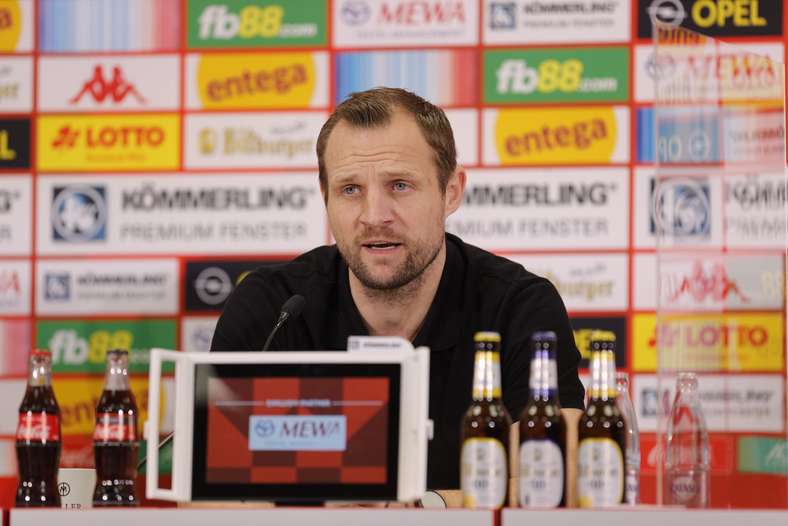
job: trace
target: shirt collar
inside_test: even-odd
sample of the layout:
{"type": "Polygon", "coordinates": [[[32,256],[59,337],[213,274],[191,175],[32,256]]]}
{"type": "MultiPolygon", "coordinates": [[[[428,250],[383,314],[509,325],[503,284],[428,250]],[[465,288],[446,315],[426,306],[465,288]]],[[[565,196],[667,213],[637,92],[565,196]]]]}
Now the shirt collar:
{"type": "MultiPolygon", "coordinates": [[[[414,347],[426,346],[435,351],[447,350],[453,348],[459,339],[463,308],[464,285],[465,281],[463,259],[457,244],[460,240],[450,234],[446,234],[446,259],[437,291],[425,318],[413,342],[414,347]]],[[[347,264],[339,254],[339,263],[337,267],[337,289],[339,301],[339,308],[337,312],[336,329],[327,340],[331,349],[347,349],[347,335],[369,335],[359,310],[353,300],[350,288],[347,264]]]]}

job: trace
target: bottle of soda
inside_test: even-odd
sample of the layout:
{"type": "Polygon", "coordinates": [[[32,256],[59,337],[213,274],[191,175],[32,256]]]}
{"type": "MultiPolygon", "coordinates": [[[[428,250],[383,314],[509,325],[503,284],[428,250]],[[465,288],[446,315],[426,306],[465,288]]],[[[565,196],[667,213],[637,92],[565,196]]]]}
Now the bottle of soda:
{"type": "Polygon", "coordinates": [[[20,406],[16,439],[16,450],[19,473],[19,484],[16,492],[15,503],[16,507],[30,507],[34,506],[59,507],[61,503],[57,487],[57,474],[61,452],[60,429],[60,411],[51,384],[51,353],[47,350],[33,350],[30,356],[28,381],[24,397],[20,406]]]}
{"type": "Polygon", "coordinates": [[[625,500],[627,504],[634,505],[639,504],[639,489],[641,456],[640,449],[639,432],[636,415],[629,393],[629,375],[625,372],[616,372],[616,385],[617,393],[616,402],[624,419],[626,435],[625,468],[626,472],[625,481],[625,500]]]}
{"type": "Polygon", "coordinates": [[[97,477],[93,498],[94,507],[123,506],[136,506],[138,502],[135,493],[135,483],[138,452],[138,423],[137,408],[134,396],[130,389],[128,375],[128,352],[124,350],[110,350],[107,354],[107,363],[104,389],[96,409],[96,423],[93,438],[97,477]]]}
{"type": "Polygon", "coordinates": [[[707,430],[698,395],[698,381],[695,373],[679,373],[677,381],[677,389],[668,422],[666,450],[666,481],[665,496],[667,504],[682,505],[687,507],[700,508],[709,506],[709,443],[707,430]]]}
{"type": "Polygon", "coordinates": [[[553,508],[565,505],[565,492],[566,470],[565,461],[566,435],[566,423],[562,414],[557,392],[556,337],[553,331],[536,332],[532,337],[532,355],[529,381],[530,393],[528,401],[519,418],[519,438],[520,442],[519,459],[520,470],[519,489],[519,504],[523,507],[553,508]]]}

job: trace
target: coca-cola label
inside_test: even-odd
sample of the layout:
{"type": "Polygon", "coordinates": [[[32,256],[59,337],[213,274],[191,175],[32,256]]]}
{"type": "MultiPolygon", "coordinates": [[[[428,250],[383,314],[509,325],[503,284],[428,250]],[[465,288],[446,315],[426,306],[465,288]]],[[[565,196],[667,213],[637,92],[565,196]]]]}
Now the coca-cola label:
{"type": "Polygon", "coordinates": [[[16,439],[26,441],[38,441],[42,442],[49,441],[58,441],[60,438],[60,424],[58,415],[49,413],[28,411],[19,413],[19,418],[16,439]]]}
{"type": "Polygon", "coordinates": [[[106,442],[127,442],[136,440],[136,429],[133,416],[126,413],[106,412],[96,414],[96,424],[93,437],[93,441],[106,442]]]}

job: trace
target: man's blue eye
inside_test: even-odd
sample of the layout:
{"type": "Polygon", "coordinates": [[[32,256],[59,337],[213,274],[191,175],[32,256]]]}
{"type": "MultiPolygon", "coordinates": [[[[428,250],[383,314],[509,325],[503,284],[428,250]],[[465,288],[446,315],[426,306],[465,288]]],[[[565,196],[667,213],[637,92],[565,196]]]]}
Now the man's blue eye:
{"type": "Polygon", "coordinates": [[[399,191],[400,190],[404,190],[408,188],[408,186],[406,183],[402,182],[395,182],[394,185],[394,189],[399,191]]]}
{"type": "Polygon", "coordinates": [[[356,186],[347,186],[343,187],[342,192],[347,195],[352,195],[356,193],[358,189],[356,186]]]}

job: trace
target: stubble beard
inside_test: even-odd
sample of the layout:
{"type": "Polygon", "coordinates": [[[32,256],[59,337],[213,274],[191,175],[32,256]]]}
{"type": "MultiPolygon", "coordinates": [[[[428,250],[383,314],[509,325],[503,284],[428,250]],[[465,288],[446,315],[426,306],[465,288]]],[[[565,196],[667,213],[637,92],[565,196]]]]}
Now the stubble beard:
{"type": "Polygon", "coordinates": [[[441,251],[442,241],[431,251],[409,252],[404,261],[396,270],[390,278],[382,279],[375,277],[361,258],[360,253],[354,253],[348,250],[343,256],[350,270],[364,287],[370,295],[386,298],[392,300],[406,296],[410,296],[410,291],[419,286],[425,271],[435,260],[441,251]]]}

